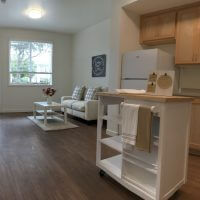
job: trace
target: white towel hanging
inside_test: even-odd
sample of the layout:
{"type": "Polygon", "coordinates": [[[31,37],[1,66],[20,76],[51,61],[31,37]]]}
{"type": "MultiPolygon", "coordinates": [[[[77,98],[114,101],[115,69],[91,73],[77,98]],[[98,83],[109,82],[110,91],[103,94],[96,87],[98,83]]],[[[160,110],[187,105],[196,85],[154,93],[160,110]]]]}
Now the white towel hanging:
{"type": "Polygon", "coordinates": [[[140,105],[132,104],[122,103],[121,106],[122,124],[122,140],[123,142],[128,144],[135,145],[136,141],[137,131],[138,117],[138,113],[140,105]]]}

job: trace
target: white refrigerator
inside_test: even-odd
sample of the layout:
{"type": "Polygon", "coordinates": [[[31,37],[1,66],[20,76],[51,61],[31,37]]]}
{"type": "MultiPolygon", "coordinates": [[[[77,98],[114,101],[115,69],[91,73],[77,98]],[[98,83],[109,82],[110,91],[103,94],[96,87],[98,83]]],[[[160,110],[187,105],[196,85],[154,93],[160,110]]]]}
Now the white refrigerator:
{"type": "Polygon", "coordinates": [[[166,52],[159,49],[150,49],[146,50],[140,50],[132,52],[125,53],[123,56],[122,63],[122,71],[121,88],[124,89],[146,89],[147,85],[147,81],[150,73],[151,73],[156,70],[173,70],[174,68],[174,60],[173,56],[172,56],[166,52]]]}

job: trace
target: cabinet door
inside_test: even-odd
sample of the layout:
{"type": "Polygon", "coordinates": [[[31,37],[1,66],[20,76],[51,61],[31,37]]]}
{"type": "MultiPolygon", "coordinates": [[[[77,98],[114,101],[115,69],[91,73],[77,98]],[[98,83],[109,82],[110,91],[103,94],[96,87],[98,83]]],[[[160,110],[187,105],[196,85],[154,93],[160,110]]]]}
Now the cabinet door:
{"type": "Polygon", "coordinates": [[[193,104],[192,109],[191,127],[190,142],[190,148],[192,148],[192,149],[200,151],[200,104],[193,104]]]}
{"type": "Polygon", "coordinates": [[[198,52],[198,48],[200,40],[199,39],[199,35],[200,33],[198,28],[199,20],[199,13],[200,9],[198,7],[196,8],[192,8],[180,11],[178,14],[177,34],[176,37],[176,64],[193,64],[198,63],[197,56],[198,52]]]}
{"type": "Polygon", "coordinates": [[[142,44],[154,44],[167,43],[175,40],[176,19],[176,13],[174,12],[168,12],[170,13],[165,13],[153,16],[145,16],[141,18],[141,32],[140,39],[142,44]]]}
{"type": "Polygon", "coordinates": [[[141,42],[147,41],[156,40],[158,36],[158,16],[151,16],[153,17],[149,17],[141,18],[141,42]]]}
{"type": "Polygon", "coordinates": [[[176,12],[169,12],[171,13],[167,13],[159,15],[158,30],[159,28],[158,32],[159,30],[158,36],[159,38],[157,39],[174,38],[175,40],[176,24],[176,12]]]}

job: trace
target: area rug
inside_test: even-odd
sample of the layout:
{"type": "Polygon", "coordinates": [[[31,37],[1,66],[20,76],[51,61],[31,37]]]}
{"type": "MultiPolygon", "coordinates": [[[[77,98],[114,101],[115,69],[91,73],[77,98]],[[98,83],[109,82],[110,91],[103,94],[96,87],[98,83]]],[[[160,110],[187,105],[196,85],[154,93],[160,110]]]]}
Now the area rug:
{"type": "Polygon", "coordinates": [[[29,119],[42,129],[42,130],[47,131],[51,131],[62,130],[75,128],[79,127],[77,125],[70,123],[72,122],[67,122],[67,124],[64,124],[62,119],[60,119],[57,117],[48,117],[48,122],[46,126],[44,124],[44,117],[42,116],[37,116],[36,120],[35,118],[34,120],[34,116],[28,116],[28,120],[29,119]]]}

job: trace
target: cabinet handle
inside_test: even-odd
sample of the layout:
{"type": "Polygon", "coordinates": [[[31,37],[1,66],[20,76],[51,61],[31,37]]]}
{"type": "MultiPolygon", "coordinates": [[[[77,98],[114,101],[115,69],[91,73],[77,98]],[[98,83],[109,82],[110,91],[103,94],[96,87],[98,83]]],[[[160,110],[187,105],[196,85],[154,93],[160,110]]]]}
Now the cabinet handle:
{"type": "Polygon", "coordinates": [[[193,60],[192,58],[193,62],[195,62],[197,61],[197,54],[193,54],[193,60]]]}
{"type": "Polygon", "coordinates": [[[197,62],[197,59],[198,55],[196,53],[195,55],[195,62],[197,62]]]}

